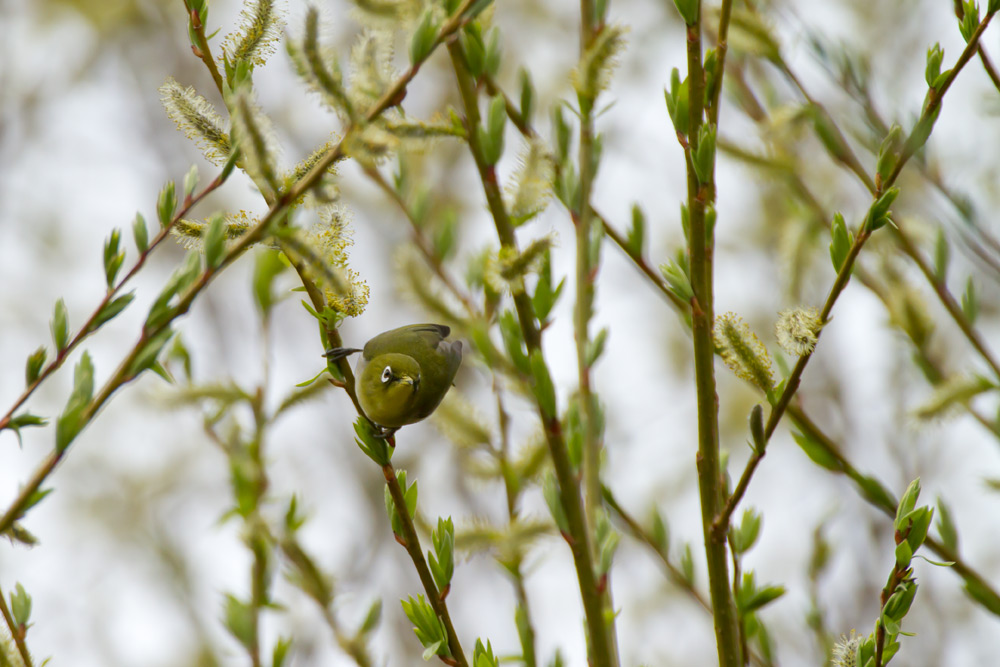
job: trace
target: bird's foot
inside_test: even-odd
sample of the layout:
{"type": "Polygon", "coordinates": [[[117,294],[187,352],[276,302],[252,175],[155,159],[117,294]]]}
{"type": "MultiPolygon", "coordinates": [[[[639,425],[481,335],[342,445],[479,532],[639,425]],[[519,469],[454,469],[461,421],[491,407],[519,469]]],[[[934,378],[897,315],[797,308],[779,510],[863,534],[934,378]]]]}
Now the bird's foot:
{"type": "Polygon", "coordinates": [[[375,435],[377,437],[386,440],[391,447],[395,447],[394,435],[398,428],[399,427],[389,428],[376,424],[375,435]]]}

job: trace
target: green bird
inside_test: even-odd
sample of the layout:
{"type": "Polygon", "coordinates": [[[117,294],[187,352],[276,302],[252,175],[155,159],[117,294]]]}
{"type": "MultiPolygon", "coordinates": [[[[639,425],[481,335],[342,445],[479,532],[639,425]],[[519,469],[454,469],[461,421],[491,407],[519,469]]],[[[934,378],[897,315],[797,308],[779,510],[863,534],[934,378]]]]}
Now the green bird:
{"type": "Polygon", "coordinates": [[[335,348],[327,351],[326,356],[333,360],[358,352],[363,352],[355,368],[355,389],[359,404],[369,419],[390,433],[405,425],[414,423],[428,417],[438,406],[451,386],[462,360],[462,342],[445,340],[450,333],[450,327],[437,324],[414,324],[383,332],[367,342],[362,350],[347,348],[335,348]]]}

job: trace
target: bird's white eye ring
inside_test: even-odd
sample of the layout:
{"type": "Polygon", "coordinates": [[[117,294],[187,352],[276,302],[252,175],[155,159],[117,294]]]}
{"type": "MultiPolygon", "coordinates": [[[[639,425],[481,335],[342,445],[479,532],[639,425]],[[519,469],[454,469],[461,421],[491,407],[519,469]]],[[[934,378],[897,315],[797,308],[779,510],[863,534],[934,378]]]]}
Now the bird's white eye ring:
{"type": "Polygon", "coordinates": [[[381,379],[382,383],[388,383],[392,378],[392,370],[390,366],[386,366],[383,371],[381,375],[381,379]]]}

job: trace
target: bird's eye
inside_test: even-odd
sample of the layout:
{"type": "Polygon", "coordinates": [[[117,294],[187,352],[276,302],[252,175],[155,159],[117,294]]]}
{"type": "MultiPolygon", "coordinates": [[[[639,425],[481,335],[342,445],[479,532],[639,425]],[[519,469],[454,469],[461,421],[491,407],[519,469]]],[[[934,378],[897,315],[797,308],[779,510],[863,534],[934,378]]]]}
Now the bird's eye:
{"type": "Polygon", "coordinates": [[[392,370],[390,366],[386,366],[383,371],[381,375],[381,381],[384,383],[388,383],[392,378],[392,370]]]}

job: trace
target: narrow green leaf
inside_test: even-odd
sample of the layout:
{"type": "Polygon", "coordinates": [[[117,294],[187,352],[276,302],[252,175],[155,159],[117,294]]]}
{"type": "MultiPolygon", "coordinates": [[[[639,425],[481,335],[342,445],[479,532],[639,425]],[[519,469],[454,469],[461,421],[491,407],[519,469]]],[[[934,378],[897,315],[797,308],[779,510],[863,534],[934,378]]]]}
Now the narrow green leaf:
{"type": "Polygon", "coordinates": [[[634,257],[640,258],[644,255],[645,233],[645,229],[646,225],[644,213],[638,204],[633,204],[632,210],[631,225],[628,230],[627,235],[627,248],[629,253],[634,257]]]}
{"type": "Polygon", "coordinates": [[[279,637],[275,644],[272,653],[272,658],[271,667],[283,667],[293,642],[292,638],[288,637],[279,637]]]}
{"type": "Polygon", "coordinates": [[[167,227],[172,221],[173,216],[177,203],[174,181],[168,181],[164,186],[159,195],[157,205],[157,213],[158,219],[162,227],[167,227]]]}
{"type": "Polygon", "coordinates": [[[69,339],[69,329],[67,308],[63,299],[59,299],[55,305],[53,318],[50,327],[57,352],[62,352],[67,346],[69,339]]]}
{"type": "Polygon", "coordinates": [[[79,433],[85,424],[83,413],[92,399],[94,386],[94,368],[89,352],[84,352],[74,370],[74,387],[62,414],[58,418],[56,424],[56,452],[63,452],[79,433]]]}
{"type": "Polygon", "coordinates": [[[799,432],[793,432],[793,439],[813,462],[831,471],[839,472],[843,472],[843,465],[838,458],[819,442],[807,434],[799,432]]]}
{"type": "Polygon", "coordinates": [[[44,346],[40,346],[27,358],[25,372],[26,385],[30,386],[38,379],[47,358],[47,351],[44,346]]]}
{"type": "Polygon", "coordinates": [[[133,234],[136,247],[140,254],[145,253],[148,248],[148,231],[145,219],[140,213],[137,213],[133,223],[133,234]]]}
{"type": "Polygon", "coordinates": [[[439,28],[435,14],[432,7],[428,7],[424,12],[410,42],[410,59],[411,65],[416,66],[422,63],[430,54],[436,45],[439,28]]]}
{"type": "Polygon", "coordinates": [[[522,118],[525,123],[530,123],[532,114],[534,109],[534,103],[535,93],[530,74],[525,68],[519,69],[520,93],[520,113],[522,118]]]}
{"type": "Polygon", "coordinates": [[[971,275],[967,281],[965,290],[961,298],[961,308],[965,316],[970,324],[974,324],[979,314],[979,304],[974,282],[971,275]]]}
{"type": "Polygon", "coordinates": [[[183,189],[185,201],[192,197],[199,181],[199,174],[197,165],[192,165],[186,174],[183,183],[183,189]]]}
{"type": "Polygon", "coordinates": [[[215,269],[221,264],[225,251],[226,228],[224,215],[217,214],[212,216],[203,240],[206,266],[211,269],[215,269]]]}
{"type": "Polygon", "coordinates": [[[135,377],[152,367],[157,361],[159,355],[163,348],[173,335],[174,332],[168,327],[166,327],[150,338],[145,340],[141,348],[128,369],[128,373],[129,377],[135,377]]]}
{"type": "Polygon", "coordinates": [[[369,635],[379,624],[381,619],[382,609],[382,603],[381,599],[376,599],[369,608],[364,620],[359,629],[359,635],[369,635]]]}
{"type": "Polygon", "coordinates": [[[921,490],[919,477],[910,483],[900,499],[897,508],[895,520],[895,529],[901,531],[908,528],[903,519],[914,510],[921,490]]]}
{"type": "Polygon", "coordinates": [[[29,621],[32,608],[32,598],[25,590],[21,583],[16,583],[15,591],[10,594],[10,601],[11,613],[17,625],[21,627],[26,627],[29,621]]]}
{"type": "Polygon", "coordinates": [[[953,553],[957,553],[958,549],[958,534],[956,526],[949,507],[940,495],[937,499],[938,513],[938,519],[937,528],[943,544],[953,553]]]}
{"type": "Polygon", "coordinates": [[[254,612],[250,605],[243,602],[231,594],[226,594],[224,605],[223,620],[227,629],[249,652],[253,647],[255,635],[254,626],[254,612]]]}
{"type": "Polygon", "coordinates": [[[134,290],[112,300],[104,305],[94,319],[89,331],[95,331],[109,321],[118,315],[131,304],[135,297],[134,290]]]}
{"type": "Polygon", "coordinates": [[[530,366],[533,379],[532,390],[540,409],[545,417],[550,419],[556,417],[556,401],[555,390],[544,358],[540,349],[535,349],[530,355],[530,366]]]}

